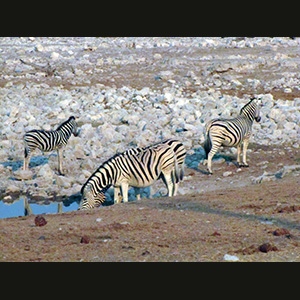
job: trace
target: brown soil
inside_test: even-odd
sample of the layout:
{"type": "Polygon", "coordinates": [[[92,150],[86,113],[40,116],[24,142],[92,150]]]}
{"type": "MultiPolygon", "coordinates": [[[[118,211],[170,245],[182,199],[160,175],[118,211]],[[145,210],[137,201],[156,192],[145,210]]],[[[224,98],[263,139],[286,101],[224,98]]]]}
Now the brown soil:
{"type": "Polygon", "coordinates": [[[300,191],[299,187],[300,179],[299,172],[290,173],[282,178],[256,184],[251,184],[251,176],[257,177],[265,171],[276,172],[281,168],[278,164],[291,165],[299,163],[299,152],[295,149],[284,150],[271,147],[261,148],[257,145],[251,145],[252,152],[248,154],[250,166],[236,173],[237,167],[232,163],[213,165],[215,173],[210,176],[203,174],[202,169],[194,170],[186,168],[186,179],[182,184],[191,186],[191,193],[185,196],[155,198],[104,207],[88,211],[77,211],[58,214],[44,214],[45,221],[35,215],[0,220],[0,261],[224,261],[224,254],[235,255],[241,261],[300,261],[300,191]],[[261,160],[269,161],[266,169],[258,164],[261,160]],[[223,178],[224,171],[233,171],[232,175],[223,178]]]}

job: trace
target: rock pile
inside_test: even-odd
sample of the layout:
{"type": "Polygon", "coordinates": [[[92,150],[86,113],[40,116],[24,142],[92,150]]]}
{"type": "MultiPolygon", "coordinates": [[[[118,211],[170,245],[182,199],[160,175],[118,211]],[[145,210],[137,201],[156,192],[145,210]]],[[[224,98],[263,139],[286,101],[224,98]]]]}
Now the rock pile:
{"type": "MultiPolygon", "coordinates": [[[[170,137],[178,138],[183,141],[187,149],[191,155],[195,148],[199,148],[204,141],[203,130],[206,122],[212,118],[220,117],[229,118],[237,115],[241,107],[248,101],[248,97],[240,98],[227,95],[222,95],[217,91],[196,91],[191,98],[183,96],[180,89],[170,87],[162,92],[153,91],[147,87],[141,90],[125,87],[119,89],[98,85],[94,87],[82,87],[78,89],[68,90],[50,87],[44,84],[24,87],[19,85],[0,89],[3,112],[1,120],[0,162],[14,161],[18,162],[23,160],[24,151],[23,136],[25,132],[34,128],[47,130],[56,128],[58,124],[65,120],[71,115],[75,115],[81,128],[80,136],[72,137],[65,149],[63,163],[67,170],[68,177],[61,180],[59,176],[54,173],[57,158],[55,153],[50,156],[48,163],[33,168],[37,177],[33,180],[38,184],[52,185],[70,195],[79,191],[81,186],[99,164],[118,152],[122,152],[131,147],[138,146],[145,146],[170,137]]],[[[298,101],[274,101],[271,94],[260,95],[262,102],[262,119],[260,123],[254,123],[252,141],[265,145],[289,143],[299,148],[300,132],[300,108],[298,101]]],[[[32,174],[18,170],[12,175],[17,179],[29,179],[32,174]]],[[[1,167],[0,171],[6,178],[10,176],[9,168],[1,167]]],[[[36,155],[41,156],[37,149],[36,155]]]]}
{"type": "MultiPolygon", "coordinates": [[[[240,75],[231,75],[232,70],[242,71],[274,63],[295,69],[290,57],[276,51],[280,45],[299,47],[300,39],[276,38],[236,39],[230,38],[125,38],[108,39],[85,38],[83,43],[82,39],[73,38],[64,43],[61,38],[25,38],[21,39],[1,38],[1,43],[14,45],[14,53],[7,47],[1,48],[0,64],[4,66],[8,75],[2,75],[0,79],[8,82],[0,89],[1,104],[0,127],[0,176],[5,179],[0,181],[0,190],[5,191],[14,178],[13,189],[37,195],[49,196],[54,193],[68,196],[80,191],[81,186],[99,165],[117,152],[121,152],[131,147],[144,146],[172,137],[182,140],[190,155],[200,148],[204,141],[203,130],[207,121],[215,117],[228,118],[236,116],[243,105],[248,102],[250,95],[246,93],[240,97],[223,93],[227,89],[249,87],[254,91],[258,88],[268,92],[255,94],[261,98],[262,105],[261,112],[262,118],[260,123],[254,123],[252,141],[263,145],[282,144],[299,147],[300,135],[300,97],[292,100],[275,100],[271,92],[272,88],[293,89],[300,84],[295,72],[286,72],[284,79],[264,81],[256,79],[241,80],[240,75]],[[54,129],[72,115],[76,117],[81,131],[78,137],[72,136],[64,151],[63,165],[67,176],[62,178],[55,173],[58,161],[55,152],[26,172],[21,170],[24,152],[23,136],[26,131],[33,129],[54,129]],[[155,89],[149,85],[143,85],[140,89],[127,85],[119,86],[94,82],[92,76],[111,70],[109,78],[117,78],[123,75],[117,73],[115,67],[130,66],[134,64],[142,68],[148,65],[151,72],[155,70],[156,77],[152,77],[152,82],[163,82],[160,89],[155,89]],[[192,63],[187,56],[201,49],[210,49],[267,47],[274,60],[269,60],[250,54],[233,52],[222,61],[220,54],[211,55],[209,51],[200,58],[205,67],[201,72],[191,69],[192,63]],[[68,80],[70,87],[59,85],[54,86],[41,81],[29,81],[31,75],[36,79],[40,76],[44,78],[46,73],[41,71],[43,67],[50,67],[54,74],[46,76],[53,77],[58,82],[68,80]],[[128,56],[128,49],[166,48],[173,54],[186,54],[165,60],[163,52],[150,54],[137,51],[128,56]],[[29,64],[20,63],[19,59],[27,54],[29,64]],[[26,83],[17,83],[16,80],[27,79],[26,83]],[[47,58],[49,65],[42,61],[42,57],[47,58]],[[183,74],[177,70],[188,68],[183,74]]],[[[43,156],[38,149],[34,155],[43,156]]]]}

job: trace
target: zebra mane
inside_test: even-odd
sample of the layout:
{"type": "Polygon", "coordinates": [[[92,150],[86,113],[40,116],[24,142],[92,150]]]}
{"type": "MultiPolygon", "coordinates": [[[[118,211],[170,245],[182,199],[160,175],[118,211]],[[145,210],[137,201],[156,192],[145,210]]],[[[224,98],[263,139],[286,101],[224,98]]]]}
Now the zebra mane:
{"type": "MultiPolygon", "coordinates": [[[[122,153],[117,153],[113,156],[111,157],[100,165],[92,174],[87,180],[84,184],[81,189],[81,194],[83,194],[83,191],[88,184],[89,182],[101,168],[105,168],[105,164],[106,165],[110,162],[117,157],[122,156],[123,156],[124,152],[122,153]]],[[[105,192],[109,187],[105,188],[102,190],[105,192]]]]}
{"type": "Polygon", "coordinates": [[[72,120],[75,120],[75,117],[73,116],[71,116],[68,120],[59,125],[56,129],[57,130],[59,130],[60,129],[72,120]]]}
{"type": "MultiPolygon", "coordinates": [[[[87,184],[88,186],[89,181],[94,177],[97,172],[100,172],[100,169],[104,168],[105,170],[105,166],[118,157],[123,157],[126,155],[131,155],[136,150],[139,152],[143,152],[144,149],[140,148],[136,147],[138,148],[132,148],[127,150],[123,152],[118,152],[111,157],[100,165],[96,170],[88,179],[84,184],[81,189],[81,194],[83,194],[83,191],[86,186],[87,184]]],[[[103,189],[103,193],[104,192],[111,186],[107,186],[107,187],[103,189]]]]}
{"type": "Polygon", "coordinates": [[[248,106],[252,104],[252,102],[257,98],[253,97],[252,97],[250,101],[241,108],[240,113],[241,115],[242,113],[248,106]]]}

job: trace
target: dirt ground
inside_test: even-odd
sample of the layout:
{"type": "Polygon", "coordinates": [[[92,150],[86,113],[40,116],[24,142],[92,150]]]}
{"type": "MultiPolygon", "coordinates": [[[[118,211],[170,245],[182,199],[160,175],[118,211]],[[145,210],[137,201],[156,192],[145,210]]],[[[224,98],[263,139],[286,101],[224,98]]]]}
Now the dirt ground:
{"type": "Polygon", "coordinates": [[[0,220],[0,261],[92,261],[96,262],[159,261],[169,262],[184,261],[224,261],[227,253],[242,262],[251,261],[300,261],[300,172],[296,171],[280,178],[256,184],[252,184],[252,178],[262,175],[264,171],[276,174],[282,166],[299,164],[300,157],[298,150],[252,144],[248,155],[250,167],[241,169],[238,173],[234,161],[213,165],[215,172],[212,176],[204,174],[205,169],[201,164],[197,170],[186,168],[186,178],[182,184],[191,186],[191,193],[184,196],[155,198],[108,206],[88,211],[76,211],[57,214],[49,214],[43,215],[47,223],[43,226],[37,226],[35,221],[36,215],[25,216],[0,220]],[[233,171],[227,178],[222,175],[225,171],[233,171]],[[260,163],[268,160],[267,164],[260,163]]]}

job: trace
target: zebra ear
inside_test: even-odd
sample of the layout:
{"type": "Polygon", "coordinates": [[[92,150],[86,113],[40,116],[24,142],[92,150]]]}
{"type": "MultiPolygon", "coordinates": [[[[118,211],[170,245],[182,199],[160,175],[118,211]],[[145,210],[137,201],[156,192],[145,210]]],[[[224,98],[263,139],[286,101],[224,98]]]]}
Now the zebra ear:
{"type": "Polygon", "coordinates": [[[84,185],[81,190],[81,193],[84,198],[88,193],[92,192],[91,191],[91,186],[89,185],[84,185]]]}

